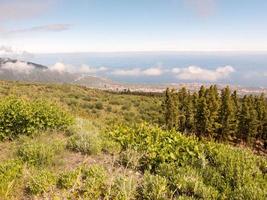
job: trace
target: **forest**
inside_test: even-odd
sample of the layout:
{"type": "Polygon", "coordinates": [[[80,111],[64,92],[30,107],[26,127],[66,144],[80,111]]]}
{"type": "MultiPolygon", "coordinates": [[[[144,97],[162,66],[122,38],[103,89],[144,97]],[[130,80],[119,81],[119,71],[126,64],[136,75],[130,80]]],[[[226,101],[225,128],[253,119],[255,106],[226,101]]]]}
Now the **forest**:
{"type": "Polygon", "coordinates": [[[237,143],[244,142],[252,146],[258,143],[262,144],[266,149],[267,141],[267,102],[264,94],[259,95],[239,96],[237,91],[231,91],[229,87],[225,87],[220,92],[215,84],[206,89],[203,85],[198,92],[191,93],[186,88],[182,88],[178,91],[171,89],[166,89],[163,105],[163,111],[165,122],[165,127],[168,129],[174,129],[183,133],[195,134],[199,137],[205,137],[214,139],[217,141],[232,141],[237,143]]]}

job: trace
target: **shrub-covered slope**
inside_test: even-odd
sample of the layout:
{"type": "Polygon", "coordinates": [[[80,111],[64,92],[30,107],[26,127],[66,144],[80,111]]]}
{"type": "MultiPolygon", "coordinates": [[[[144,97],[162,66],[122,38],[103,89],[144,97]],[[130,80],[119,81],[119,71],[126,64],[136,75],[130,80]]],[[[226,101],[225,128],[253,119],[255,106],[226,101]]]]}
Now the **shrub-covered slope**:
{"type": "Polygon", "coordinates": [[[233,147],[229,145],[203,140],[174,131],[166,131],[154,124],[160,122],[161,97],[124,94],[117,94],[70,85],[55,85],[27,84],[11,82],[0,82],[0,130],[1,135],[0,148],[0,199],[106,199],[123,200],[146,199],[154,200],[175,199],[267,199],[267,161],[266,157],[253,154],[249,149],[233,147]],[[148,123],[141,123],[144,119],[148,123]]]}

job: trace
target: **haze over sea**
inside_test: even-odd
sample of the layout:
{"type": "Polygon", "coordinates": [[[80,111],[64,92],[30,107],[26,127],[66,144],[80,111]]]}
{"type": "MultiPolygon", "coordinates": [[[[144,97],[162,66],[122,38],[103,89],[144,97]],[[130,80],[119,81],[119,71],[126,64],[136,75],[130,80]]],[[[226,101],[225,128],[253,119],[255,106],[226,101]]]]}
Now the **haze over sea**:
{"type": "Polygon", "coordinates": [[[95,75],[109,78],[113,80],[128,83],[147,83],[151,84],[166,83],[217,83],[261,87],[267,87],[267,52],[125,52],[121,53],[82,53],[48,54],[36,54],[29,60],[42,64],[54,67],[58,67],[62,70],[70,70],[73,72],[84,72],[91,75],[95,75]]]}

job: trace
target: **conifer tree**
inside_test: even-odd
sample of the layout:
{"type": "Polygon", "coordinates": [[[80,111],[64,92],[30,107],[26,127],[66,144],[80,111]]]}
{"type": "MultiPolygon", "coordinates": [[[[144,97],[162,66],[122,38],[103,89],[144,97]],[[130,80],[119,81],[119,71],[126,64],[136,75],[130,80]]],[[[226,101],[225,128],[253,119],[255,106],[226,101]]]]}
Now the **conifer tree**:
{"type": "Polygon", "coordinates": [[[263,138],[264,132],[265,131],[267,127],[266,126],[266,119],[267,115],[266,110],[266,103],[265,98],[263,93],[258,97],[256,97],[255,104],[257,114],[258,126],[256,138],[259,139],[263,138]]]}
{"type": "Polygon", "coordinates": [[[198,100],[196,115],[196,131],[198,136],[203,136],[208,132],[210,124],[209,120],[210,112],[208,108],[208,107],[205,96],[201,93],[206,90],[205,89],[204,87],[199,91],[200,96],[198,100]]]}
{"type": "Polygon", "coordinates": [[[220,102],[219,101],[219,96],[218,91],[216,86],[214,85],[215,86],[210,86],[210,88],[206,90],[206,100],[209,112],[209,117],[207,129],[207,133],[208,135],[213,137],[215,136],[217,132],[219,127],[218,118],[218,114],[220,102]]]}
{"type": "Polygon", "coordinates": [[[249,128],[249,124],[248,124],[250,116],[249,115],[249,107],[248,102],[246,94],[242,99],[242,103],[239,117],[238,132],[238,136],[240,139],[247,140],[248,136],[247,133],[248,135],[249,128]]]}
{"type": "Polygon", "coordinates": [[[234,129],[236,128],[235,123],[236,123],[235,120],[234,103],[231,97],[231,92],[229,87],[228,86],[222,90],[221,93],[221,104],[219,114],[220,129],[218,138],[223,139],[227,139],[228,137],[229,136],[234,135],[236,130],[234,129]]]}
{"type": "Polygon", "coordinates": [[[179,130],[182,132],[186,132],[191,131],[193,122],[193,118],[192,103],[192,99],[189,91],[184,87],[180,89],[178,93],[179,105],[179,130]]]}
{"type": "Polygon", "coordinates": [[[234,131],[233,132],[233,136],[237,137],[238,126],[239,120],[238,122],[239,117],[240,107],[240,102],[236,89],[231,95],[232,102],[233,102],[234,117],[233,121],[234,119],[233,127],[234,131]]]}
{"type": "Polygon", "coordinates": [[[193,119],[191,130],[194,133],[198,132],[197,131],[197,115],[198,99],[198,95],[195,91],[192,96],[192,102],[191,100],[192,106],[192,121],[193,119]]]}
{"type": "Polygon", "coordinates": [[[178,104],[176,96],[174,90],[170,90],[168,87],[165,93],[165,99],[163,105],[164,114],[165,122],[167,129],[171,129],[176,127],[177,126],[178,114],[178,108],[177,104],[178,104]]]}
{"type": "Polygon", "coordinates": [[[251,95],[248,97],[245,95],[242,100],[242,106],[240,114],[239,123],[239,133],[241,138],[247,142],[251,143],[254,136],[255,137],[256,136],[258,123],[257,118],[257,113],[254,107],[253,101],[254,102],[253,98],[251,95]]]}

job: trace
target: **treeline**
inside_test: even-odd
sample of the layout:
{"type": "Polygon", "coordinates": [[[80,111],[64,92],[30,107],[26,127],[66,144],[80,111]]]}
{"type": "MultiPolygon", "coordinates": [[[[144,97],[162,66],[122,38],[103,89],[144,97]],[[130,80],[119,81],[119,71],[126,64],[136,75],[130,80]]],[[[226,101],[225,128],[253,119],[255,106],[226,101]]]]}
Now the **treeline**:
{"type": "Polygon", "coordinates": [[[163,110],[165,121],[166,129],[175,129],[185,133],[192,133],[201,136],[210,137],[219,140],[229,140],[244,141],[248,143],[253,143],[258,140],[264,141],[266,148],[267,136],[267,104],[266,99],[263,94],[257,96],[253,95],[239,97],[236,91],[231,91],[229,87],[227,87],[219,91],[215,84],[206,89],[203,85],[198,92],[191,93],[186,88],[182,88],[178,91],[173,89],[166,89],[163,105],[163,110]]]}

